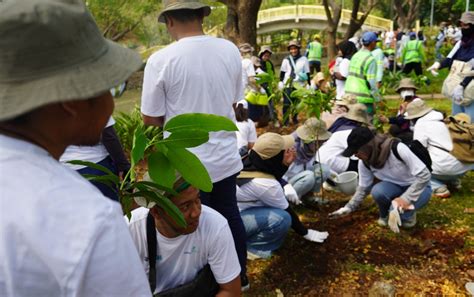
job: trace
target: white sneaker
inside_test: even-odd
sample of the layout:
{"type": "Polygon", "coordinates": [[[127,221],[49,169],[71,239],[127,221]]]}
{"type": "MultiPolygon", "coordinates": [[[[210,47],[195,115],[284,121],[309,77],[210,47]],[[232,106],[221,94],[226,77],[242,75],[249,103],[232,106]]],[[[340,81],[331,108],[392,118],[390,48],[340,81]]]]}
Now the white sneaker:
{"type": "Polygon", "coordinates": [[[450,192],[446,186],[444,185],[434,190],[432,195],[435,197],[440,198],[449,198],[450,196],[450,192]]]}
{"type": "Polygon", "coordinates": [[[339,189],[338,189],[335,187],[326,182],[324,182],[322,187],[323,187],[324,190],[336,192],[340,192],[339,189]]]}
{"type": "Polygon", "coordinates": [[[377,224],[380,226],[384,227],[388,226],[388,217],[385,218],[379,217],[377,221],[377,224]]]}
{"type": "Polygon", "coordinates": [[[417,221],[416,216],[416,211],[412,216],[412,217],[407,220],[402,221],[402,227],[405,228],[412,228],[416,225],[417,221]]]}
{"type": "Polygon", "coordinates": [[[263,258],[258,255],[254,253],[247,251],[247,260],[253,261],[252,260],[262,259],[263,258]]]}

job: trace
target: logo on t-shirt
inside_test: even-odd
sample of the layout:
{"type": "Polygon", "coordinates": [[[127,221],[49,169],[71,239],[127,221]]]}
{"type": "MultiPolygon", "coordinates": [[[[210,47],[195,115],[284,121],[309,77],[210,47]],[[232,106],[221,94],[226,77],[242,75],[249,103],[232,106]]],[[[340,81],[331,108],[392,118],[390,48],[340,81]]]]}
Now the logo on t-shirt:
{"type": "Polygon", "coordinates": [[[185,256],[186,254],[190,255],[194,254],[198,252],[198,250],[196,246],[193,246],[190,251],[186,251],[184,252],[185,256]]]}

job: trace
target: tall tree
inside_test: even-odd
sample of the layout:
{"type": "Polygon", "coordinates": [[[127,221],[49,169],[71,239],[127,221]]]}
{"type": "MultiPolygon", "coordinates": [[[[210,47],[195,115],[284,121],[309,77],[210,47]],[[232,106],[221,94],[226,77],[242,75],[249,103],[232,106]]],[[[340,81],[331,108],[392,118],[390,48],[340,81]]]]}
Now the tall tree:
{"type": "Polygon", "coordinates": [[[367,3],[365,11],[359,11],[361,7],[361,0],[353,0],[353,4],[352,9],[350,22],[348,27],[344,36],[344,40],[346,40],[354,36],[355,33],[361,28],[368,16],[372,10],[377,4],[379,0],[368,0],[367,3]],[[363,13],[362,14],[359,18],[358,16],[359,12],[363,13]]]}
{"type": "Polygon", "coordinates": [[[225,29],[226,37],[236,43],[247,42],[251,44],[255,47],[256,43],[256,28],[258,12],[261,6],[262,0],[218,0],[227,6],[227,19],[225,29]]]}
{"type": "Polygon", "coordinates": [[[328,54],[329,60],[332,60],[337,54],[336,50],[337,32],[338,27],[341,16],[342,8],[336,1],[330,0],[323,0],[323,4],[328,21],[327,26],[327,36],[328,54]]]}
{"type": "Polygon", "coordinates": [[[409,29],[413,27],[416,21],[419,17],[419,13],[420,7],[422,0],[393,0],[394,8],[396,12],[397,18],[397,23],[400,29],[404,30],[405,29],[409,29]]]}

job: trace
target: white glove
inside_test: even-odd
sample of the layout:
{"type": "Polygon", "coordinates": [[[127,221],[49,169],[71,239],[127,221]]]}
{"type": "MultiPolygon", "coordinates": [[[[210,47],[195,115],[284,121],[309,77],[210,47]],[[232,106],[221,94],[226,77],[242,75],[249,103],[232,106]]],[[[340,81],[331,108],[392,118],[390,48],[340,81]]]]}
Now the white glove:
{"type": "MultiPolygon", "coordinates": [[[[404,210],[401,205],[398,204],[397,201],[393,200],[391,204],[392,205],[392,209],[389,213],[389,215],[388,224],[391,230],[396,233],[399,233],[399,228],[402,224],[400,214],[404,214],[404,210]]],[[[415,208],[413,204],[411,204],[408,208],[408,210],[414,210],[415,208]]]]}
{"type": "Polygon", "coordinates": [[[462,85],[458,85],[454,88],[453,92],[452,97],[454,103],[460,105],[463,99],[464,88],[462,85]]]}
{"type": "Polygon", "coordinates": [[[302,202],[299,198],[297,193],[296,191],[291,184],[286,184],[284,187],[284,193],[288,201],[293,203],[297,205],[301,204],[302,202]]]}
{"type": "Polygon", "coordinates": [[[278,84],[278,88],[280,91],[284,89],[284,85],[282,81],[281,80],[278,84]]]}
{"type": "Polygon", "coordinates": [[[341,208],[329,214],[329,218],[332,219],[333,219],[345,216],[351,213],[352,212],[350,208],[344,206],[344,207],[341,208]]]}
{"type": "Polygon", "coordinates": [[[441,65],[440,64],[440,63],[436,61],[433,65],[428,68],[427,71],[431,71],[432,75],[434,76],[438,76],[439,73],[437,71],[441,65]]]}
{"type": "Polygon", "coordinates": [[[305,235],[304,236],[305,239],[309,241],[321,243],[325,241],[327,238],[329,234],[328,232],[320,232],[316,230],[308,229],[308,233],[305,235]]]}
{"type": "Polygon", "coordinates": [[[460,103],[461,106],[468,106],[472,104],[474,99],[467,98],[463,98],[460,103]]]}

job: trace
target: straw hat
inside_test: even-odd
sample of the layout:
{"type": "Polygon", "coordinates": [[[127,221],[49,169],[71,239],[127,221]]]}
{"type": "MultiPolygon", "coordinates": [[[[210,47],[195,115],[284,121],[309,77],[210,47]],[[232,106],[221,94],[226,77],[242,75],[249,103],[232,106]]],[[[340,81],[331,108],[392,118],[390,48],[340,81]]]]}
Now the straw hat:
{"type": "Polygon", "coordinates": [[[104,93],[123,82],[143,64],[137,53],[105,39],[82,1],[34,0],[36,1],[8,1],[1,4],[0,23],[0,120],[10,119],[51,103],[91,98],[104,93]]]}
{"type": "Polygon", "coordinates": [[[298,41],[294,40],[291,40],[293,41],[290,41],[287,47],[287,48],[289,51],[290,47],[294,46],[298,48],[298,49],[302,47],[301,46],[298,41]]]}
{"type": "Polygon", "coordinates": [[[261,58],[261,57],[265,52],[269,52],[270,54],[274,54],[273,53],[270,46],[262,46],[258,54],[259,57],[261,58]]]}
{"type": "Polygon", "coordinates": [[[452,118],[457,121],[455,122],[471,124],[471,118],[468,114],[464,113],[457,113],[459,114],[449,116],[449,118],[452,118]]]}
{"type": "Polygon", "coordinates": [[[336,99],[336,100],[335,104],[344,106],[349,107],[349,106],[357,103],[357,99],[355,95],[351,94],[345,94],[340,98],[342,99],[336,99]]]}
{"type": "Polygon", "coordinates": [[[460,22],[464,23],[465,24],[474,24],[474,12],[472,11],[467,11],[469,12],[464,12],[461,17],[460,22]]]}
{"type": "Polygon", "coordinates": [[[324,74],[321,72],[317,72],[314,78],[314,82],[318,83],[319,82],[323,80],[325,80],[324,74]]]}
{"type": "Polygon", "coordinates": [[[404,119],[414,119],[419,118],[425,115],[432,110],[433,110],[431,107],[427,106],[424,100],[417,100],[413,101],[407,105],[407,114],[404,119]]]}
{"type": "Polygon", "coordinates": [[[297,136],[304,141],[326,140],[331,137],[331,133],[327,131],[326,123],[315,118],[308,118],[302,126],[298,127],[296,131],[297,136]]]}
{"type": "Polygon", "coordinates": [[[158,17],[158,21],[162,23],[166,23],[166,21],[164,15],[165,12],[170,11],[185,9],[189,9],[194,10],[203,8],[204,12],[204,16],[208,16],[211,12],[211,7],[206,4],[199,2],[201,1],[179,0],[163,0],[163,6],[164,8],[160,13],[158,17]]]}
{"type": "Polygon", "coordinates": [[[243,53],[250,53],[254,51],[254,48],[248,43],[243,43],[238,46],[240,52],[243,53]]]}
{"type": "Polygon", "coordinates": [[[293,136],[287,135],[283,136],[279,134],[271,132],[268,132],[261,135],[256,141],[252,149],[254,151],[264,160],[269,159],[277,155],[282,151],[290,148],[294,146],[295,142],[293,136]]]}
{"type": "Polygon", "coordinates": [[[369,119],[367,111],[367,107],[363,104],[359,103],[358,103],[351,105],[348,112],[344,117],[361,123],[369,124],[369,119]]]}
{"type": "Polygon", "coordinates": [[[416,91],[418,89],[415,85],[413,81],[409,78],[403,78],[400,82],[398,87],[396,90],[396,92],[400,93],[401,89],[412,89],[416,91]]]}

